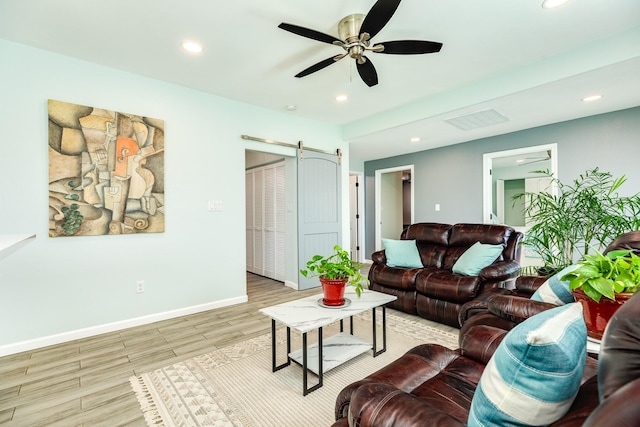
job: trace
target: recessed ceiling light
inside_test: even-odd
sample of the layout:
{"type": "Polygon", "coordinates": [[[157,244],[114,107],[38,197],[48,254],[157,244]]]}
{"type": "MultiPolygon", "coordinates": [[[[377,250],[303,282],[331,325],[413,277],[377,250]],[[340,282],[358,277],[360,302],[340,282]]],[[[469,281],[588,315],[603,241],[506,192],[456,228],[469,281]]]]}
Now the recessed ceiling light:
{"type": "Polygon", "coordinates": [[[569,0],[543,0],[542,5],[543,8],[548,9],[555,8],[560,6],[567,2],[569,0]]]}
{"type": "Polygon", "coordinates": [[[409,140],[413,143],[416,143],[420,141],[420,138],[418,137],[414,137],[409,140]]]}
{"type": "Polygon", "coordinates": [[[602,98],[602,95],[598,95],[593,95],[582,98],[582,101],[585,102],[591,102],[599,100],[602,98]]]}
{"type": "Polygon", "coordinates": [[[345,95],[339,95],[334,99],[339,102],[346,102],[348,99],[349,98],[345,95]]]}
{"type": "Polygon", "coordinates": [[[519,163],[524,163],[524,159],[518,159],[514,162],[519,163]]]}
{"type": "Polygon", "coordinates": [[[204,50],[203,49],[202,45],[196,42],[192,41],[184,41],[182,44],[183,49],[191,53],[200,53],[204,50]]]}
{"type": "Polygon", "coordinates": [[[287,105],[283,108],[285,108],[285,110],[289,111],[293,111],[297,110],[297,106],[296,105],[290,104],[291,105],[287,105]]]}

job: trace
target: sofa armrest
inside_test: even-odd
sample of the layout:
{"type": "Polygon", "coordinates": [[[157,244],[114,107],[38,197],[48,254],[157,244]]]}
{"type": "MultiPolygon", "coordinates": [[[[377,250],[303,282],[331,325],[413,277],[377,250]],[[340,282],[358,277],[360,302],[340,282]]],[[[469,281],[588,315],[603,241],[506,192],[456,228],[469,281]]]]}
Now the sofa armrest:
{"type": "Polygon", "coordinates": [[[554,304],[537,301],[522,297],[505,295],[494,295],[488,299],[488,308],[491,313],[497,316],[511,321],[515,323],[519,323],[543,311],[556,307],[554,304]]]}
{"type": "Polygon", "coordinates": [[[545,276],[521,276],[516,279],[515,284],[516,290],[522,294],[530,296],[534,294],[537,289],[549,278],[545,276]]]}
{"type": "Polygon", "coordinates": [[[371,258],[374,264],[386,264],[387,263],[385,251],[383,250],[379,250],[381,251],[377,251],[372,254],[371,258]]]}
{"type": "Polygon", "coordinates": [[[485,325],[478,325],[469,329],[465,334],[461,334],[459,339],[460,351],[462,356],[472,359],[484,365],[487,364],[502,341],[508,332],[507,330],[485,325]]]}
{"type": "Polygon", "coordinates": [[[359,387],[352,397],[352,401],[349,410],[349,426],[388,426],[421,427],[428,425],[443,427],[461,427],[467,425],[424,400],[384,383],[370,383],[359,387]]]}
{"type": "Polygon", "coordinates": [[[490,281],[502,281],[516,278],[520,273],[521,268],[519,263],[515,261],[498,261],[486,267],[480,271],[479,276],[485,280],[490,281]]]}
{"type": "Polygon", "coordinates": [[[459,323],[461,326],[471,317],[480,313],[484,313],[489,311],[489,304],[487,300],[494,295],[512,295],[512,291],[504,288],[491,288],[486,290],[480,298],[472,300],[463,304],[460,308],[458,315],[459,323]]]}

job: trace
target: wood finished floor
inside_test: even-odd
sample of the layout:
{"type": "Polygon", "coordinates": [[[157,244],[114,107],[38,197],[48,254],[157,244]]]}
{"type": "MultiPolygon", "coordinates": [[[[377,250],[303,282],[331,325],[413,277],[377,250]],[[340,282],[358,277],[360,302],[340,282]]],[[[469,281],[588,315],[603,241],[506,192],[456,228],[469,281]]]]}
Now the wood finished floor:
{"type": "MultiPolygon", "coordinates": [[[[130,377],[175,363],[223,347],[270,332],[270,319],[257,311],[261,308],[320,293],[319,287],[301,292],[285,287],[282,283],[247,273],[247,288],[248,302],[241,304],[150,324],[0,358],[0,425],[9,427],[20,426],[74,427],[81,426],[147,426],[129,382],[130,377]]],[[[405,313],[390,309],[396,315],[434,325],[438,324],[405,313]]],[[[439,325],[444,331],[457,332],[455,328],[439,325]]],[[[361,273],[366,277],[369,271],[366,264],[361,273]]]]}
{"type": "Polygon", "coordinates": [[[248,302],[241,304],[97,336],[0,358],[0,425],[15,426],[110,426],[147,426],[129,383],[130,377],[238,342],[270,332],[270,319],[258,312],[260,308],[319,293],[319,288],[303,291],[295,291],[281,284],[259,276],[247,274],[248,302]]]}

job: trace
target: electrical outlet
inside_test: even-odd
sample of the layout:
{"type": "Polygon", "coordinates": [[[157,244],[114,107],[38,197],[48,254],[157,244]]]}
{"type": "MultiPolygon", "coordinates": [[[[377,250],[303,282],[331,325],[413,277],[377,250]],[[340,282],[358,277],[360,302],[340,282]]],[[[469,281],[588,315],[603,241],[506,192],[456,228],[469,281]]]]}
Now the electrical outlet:
{"type": "Polygon", "coordinates": [[[144,293],[145,291],[145,282],[144,280],[140,280],[136,282],[136,292],[139,293],[144,293]]]}

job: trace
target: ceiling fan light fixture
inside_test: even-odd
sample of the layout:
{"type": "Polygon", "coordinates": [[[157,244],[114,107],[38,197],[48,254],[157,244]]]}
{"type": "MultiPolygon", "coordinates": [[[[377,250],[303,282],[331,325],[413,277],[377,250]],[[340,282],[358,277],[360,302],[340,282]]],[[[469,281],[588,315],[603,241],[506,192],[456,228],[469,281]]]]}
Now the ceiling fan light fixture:
{"type": "Polygon", "coordinates": [[[558,7],[562,5],[568,1],[569,0],[543,0],[542,4],[542,8],[546,9],[550,9],[558,7]]]}

